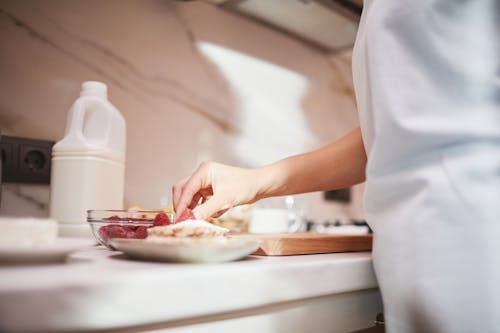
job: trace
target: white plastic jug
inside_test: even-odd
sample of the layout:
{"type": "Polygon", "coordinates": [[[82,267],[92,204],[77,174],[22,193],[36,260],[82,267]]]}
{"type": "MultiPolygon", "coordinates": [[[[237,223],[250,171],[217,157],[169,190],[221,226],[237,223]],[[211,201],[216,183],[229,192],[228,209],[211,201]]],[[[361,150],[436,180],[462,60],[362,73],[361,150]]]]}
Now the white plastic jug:
{"type": "Polygon", "coordinates": [[[107,99],[107,87],[104,83],[92,81],[82,83],[82,90],[80,96],[74,103],[68,113],[65,137],[54,145],[52,153],[50,216],[58,221],[59,231],[59,236],[80,237],[86,237],[91,236],[91,231],[86,219],[87,210],[94,209],[123,209],[126,139],[126,126],[124,118],[120,113],[107,99]]]}

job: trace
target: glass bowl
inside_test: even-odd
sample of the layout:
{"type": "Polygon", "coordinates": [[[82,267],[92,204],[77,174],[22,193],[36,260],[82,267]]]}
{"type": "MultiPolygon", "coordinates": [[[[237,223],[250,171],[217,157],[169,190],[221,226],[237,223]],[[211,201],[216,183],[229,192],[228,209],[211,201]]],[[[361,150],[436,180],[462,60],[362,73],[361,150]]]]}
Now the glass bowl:
{"type": "Polygon", "coordinates": [[[93,235],[99,243],[113,250],[115,249],[110,245],[109,240],[113,238],[143,239],[147,237],[147,229],[154,226],[155,217],[160,213],[165,213],[168,217],[171,224],[174,220],[174,213],[171,213],[159,210],[140,211],[126,210],[87,210],[87,222],[90,224],[93,235]]]}

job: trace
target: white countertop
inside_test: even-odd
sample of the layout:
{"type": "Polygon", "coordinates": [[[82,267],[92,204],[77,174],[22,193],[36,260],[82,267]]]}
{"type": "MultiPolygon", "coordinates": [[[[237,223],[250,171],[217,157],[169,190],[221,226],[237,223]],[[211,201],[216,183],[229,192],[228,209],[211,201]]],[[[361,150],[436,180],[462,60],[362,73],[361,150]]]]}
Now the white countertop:
{"type": "Polygon", "coordinates": [[[373,288],[377,287],[369,252],[346,253],[277,257],[250,256],[242,261],[220,264],[184,264],[131,261],[119,252],[112,252],[100,247],[88,247],[72,254],[68,263],[36,266],[0,266],[0,331],[23,330],[53,331],[115,329],[167,322],[258,307],[272,304],[373,288]]]}

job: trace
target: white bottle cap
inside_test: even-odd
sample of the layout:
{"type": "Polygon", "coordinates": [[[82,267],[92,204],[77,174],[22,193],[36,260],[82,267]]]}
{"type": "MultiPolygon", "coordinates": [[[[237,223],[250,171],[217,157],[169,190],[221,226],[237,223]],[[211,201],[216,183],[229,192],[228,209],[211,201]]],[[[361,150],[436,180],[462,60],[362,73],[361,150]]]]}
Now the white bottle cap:
{"type": "Polygon", "coordinates": [[[95,96],[105,98],[107,98],[107,88],[106,84],[96,81],[86,81],[82,83],[82,89],[80,95],[81,96],[95,96]]]}

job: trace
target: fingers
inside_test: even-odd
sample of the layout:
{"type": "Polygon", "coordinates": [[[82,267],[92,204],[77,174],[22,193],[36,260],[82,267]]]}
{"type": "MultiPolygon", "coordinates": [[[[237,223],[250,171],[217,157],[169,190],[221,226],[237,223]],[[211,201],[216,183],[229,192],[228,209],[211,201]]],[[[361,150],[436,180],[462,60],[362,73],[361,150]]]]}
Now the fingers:
{"type": "Polygon", "coordinates": [[[201,183],[198,174],[194,174],[184,185],[179,196],[177,203],[174,209],[176,213],[181,214],[188,206],[192,201],[195,195],[198,191],[200,187],[201,183]]]}
{"type": "Polygon", "coordinates": [[[186,177],[175,184],[172,189],[172,197],[174,210],[177,211],[177,207],[182,193],[182,191],[186,182],[188,181],[189,177],[186,177]]]}
{"type": "Polygon", "coordinates": [[[221,216],[229,210],[229,208],[221,210],[211,216],[214,218],[217,218],[221,216]]]}
{"type": "Polygon", "coordinates": [[[206,219],[222,211],[225,211],[231,207],[227,204],[224,204],[224,202],[220,200],[218,196],[214,195],[204,203],[194,208],[193,212],[197,218],[202,219],[206,219]]]}
{"type": "MultiPolygon", "coordinates": [[[[199,204],[201,198],[201,204],[208,200],[208,198],[212,196],[213,192],[211,187],[207,188],[201,189],[196,193],[188,206],[191,210],[199,204]]],[[[189,179],[188,177],[175,184],[172,190],[173,206],[175,211],[178,211],[178,206],[181,195],[185,185],[189,179]]]]}
{"type": "Polygon", "coordinates": [[[187,208],[193,209],[194,213],[197,218],[204,219],[215,215],[219,216],[232,206],[247,202],[255,197],[248,184],[253,180],[243,169],[221,165],[213,162],[203,162],[191,177],[182,180],[175,185],[173,189],[173,197],[174,209],[177,214],[181,214],[187,208]]]}
{"type": "Polygon", "coordinates": [[[188,206],[189,209],[193,209],[195,207],[200,203],[200,199],[204,198],[202,196],[199,192],[194,195],[192,200],[188,206]]]}
{"type": "Polygon", "coordinates": [[[186,182],[185,181],[180,189],[174,189],[174,192],[179,191],[178,198],[177,202],[174,205],[175,212],[181,214],[188,206],[193,200],[196,194],[207,187],[211,185],[211,173],[209,163],[202,163],[192,176],[188,178],[186,182]]]}

